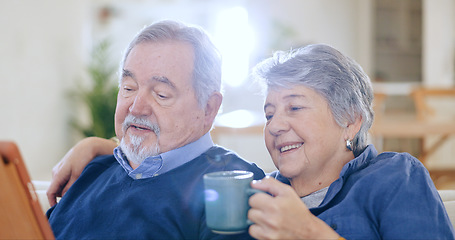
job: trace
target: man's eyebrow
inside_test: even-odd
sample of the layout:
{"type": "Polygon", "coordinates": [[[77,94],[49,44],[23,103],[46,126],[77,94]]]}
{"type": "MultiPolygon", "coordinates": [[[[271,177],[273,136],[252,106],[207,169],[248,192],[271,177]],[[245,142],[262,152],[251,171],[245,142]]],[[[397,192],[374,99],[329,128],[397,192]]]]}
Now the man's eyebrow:
{"type": "MultiPolygon", "coordinates": [[[[174,84],[166,77],[162,76],[154,76],[150,79],[153,81],[155,81],[163,83],[168,85],[173,88],[176,88],[174,84]]],[[[123,69],[122,74],[122,78],[129,77],[134,79],[135,78],[133,73],[130,71],[126,69],[123,69]]]]}
{"type": "Polygon", "coordinates": [[[131,71],[124,69],[123,68],[122,74],[122,78],[126,77],[130,77],[134,79],[134,75],[131,71]]]}
{"type": "Polygon", "coordinates": [[[170,87],[175,89],[176,88],[174,84],[174,83],[171,82],[167,77],[161,76],[155,76],[151,78],[153,79],[152,80],[156,81],[169,85],[170,87]]]}

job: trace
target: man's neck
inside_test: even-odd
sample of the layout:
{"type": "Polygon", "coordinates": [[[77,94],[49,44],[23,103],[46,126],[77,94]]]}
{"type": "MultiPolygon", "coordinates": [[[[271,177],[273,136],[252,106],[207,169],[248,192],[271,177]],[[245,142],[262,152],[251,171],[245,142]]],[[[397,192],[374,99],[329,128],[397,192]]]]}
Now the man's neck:
{"type": "Polygon", "coordinates": [[[130,166],[131,166],[133,170],[137,168],[137,166],[138,168],[140,164],[137,164],[131,161],[128,161],[130,166]]]}

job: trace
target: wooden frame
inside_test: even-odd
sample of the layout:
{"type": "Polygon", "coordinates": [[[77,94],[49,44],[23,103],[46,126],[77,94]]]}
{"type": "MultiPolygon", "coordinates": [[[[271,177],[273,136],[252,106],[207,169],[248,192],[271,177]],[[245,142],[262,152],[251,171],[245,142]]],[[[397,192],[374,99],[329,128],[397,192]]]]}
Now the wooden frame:
{"type": "Polygon", "coordinates": [[[455,88],[420,88],[413,90],[411,94],[414,100],[415,105],[417,114],[417,119],[421,120],[425,119],[427,115],[432,115],[434,114],[434,110],[430,107],[429,107],[425,101],[426,96],[427,97],[442,97],[446,96],[451,97],[455,97],[455,88]]]}
{"type": "Polygon", "coordinates": [[[12,142],[0,141],[0,232],[0,239],[55,239],[47,219],[43,213],[37,196],[35,190],[16,144],[12,142]]]}

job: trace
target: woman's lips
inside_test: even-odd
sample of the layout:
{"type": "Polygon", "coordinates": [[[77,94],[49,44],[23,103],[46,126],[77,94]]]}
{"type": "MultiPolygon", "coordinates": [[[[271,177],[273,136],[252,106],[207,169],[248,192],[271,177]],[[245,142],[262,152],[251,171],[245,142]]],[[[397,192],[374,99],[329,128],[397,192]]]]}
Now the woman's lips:
{"type": "Polygon", "coordinates": [[[295,143],[297,144],[293,144],[285,145],[279,148],[280,152],[281,153],[289,151],[295,149],[299,148],[304,144],[302,143],[295,143]]]}

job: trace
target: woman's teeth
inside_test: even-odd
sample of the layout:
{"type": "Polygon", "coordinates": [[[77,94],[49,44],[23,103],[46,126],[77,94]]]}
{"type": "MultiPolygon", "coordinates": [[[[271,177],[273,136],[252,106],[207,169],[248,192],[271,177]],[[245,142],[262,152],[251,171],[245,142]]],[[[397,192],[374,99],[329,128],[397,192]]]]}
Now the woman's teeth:
{"type": "Polygon", "coordinates": [[[298,144],[288,145],[280,148],[280,151],[281,153],[292,149],[298,148],[304,144],[300,143],[298,144]]]}

